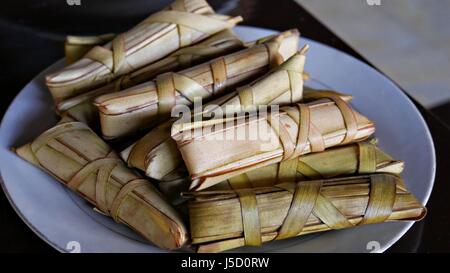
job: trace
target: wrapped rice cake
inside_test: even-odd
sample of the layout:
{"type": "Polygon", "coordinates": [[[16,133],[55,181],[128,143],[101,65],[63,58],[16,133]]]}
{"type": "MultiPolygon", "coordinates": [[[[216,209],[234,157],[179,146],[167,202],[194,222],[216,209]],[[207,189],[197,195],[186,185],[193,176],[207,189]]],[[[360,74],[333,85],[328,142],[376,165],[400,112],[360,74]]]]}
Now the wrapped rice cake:
{"type": "Polygon", "coordinates": [[[196,43],[222,30],[231,28],[243,18],[216,14],[205,0],[177,0],[165,9],[152,15],[127,32],[118,35],[110,42],[101,46],[95,46],[85,54],[83,58],[57,72],[47,75],[46,83],[56,103],[84,92],[91,90],[116,78],[162,58],[179,49],[196,43]]]}
{"type": "Polygon", "coordinates": [[[219,252],[243,246],[260,246],[266,242],[334,229],[343,229],[361,225],[371,224],[389,221],[418,221],[426,215],[426,208],[420,204],[412,194],[403,188],[404,184],[399,177],[391,174],[373,174],[369,175],[332,179],[282,183],[271,187],[222,191],[190,192],[184,194],[190,199],[189,206],[190,228],[192,243],[198,246],[197,252],[219,252]]]}
{"type": "Polygon", "coordinates": [[[170,118],[171,112],[175,106],[192,106],[195,100],[204,100],[223,95],[226,90],[231,90],[266,73],[271,68],[283,62],[296,53],[298,49],[298,31],[291,30],[269,38],[249,48],[217,58],[211,61],[177,72],[170,72],[158,75],[154,81],[145,82],[122,91],[103,95],[93,100],[99,111],[102,134],[104,138],[111,139],[122,137],[146,128],[158,119],[162,120],[170,118]]]}
{"type": "Polygon", "coordinates": [[[199,190],[204,189],[234,176],[271,164],[292,159],[304,154],[322,151],[326,148],[364,140],[374,133],[375,129],[373,122],[352,108],[346,101],[334,94],[327,94],[312,92],[307,96],[311,99],[318,98],[310,102],[281,107],[278,111],[272,111],[227,118],[221,118],[210,121],[201,121],[189,123],[180,123],[172,126],[172,138],[176,141],[186,166],[192,178],[191,190],[199,190]]]}
{"type": "Polygon", "coordinates": [[[16,153],[21,157],[44,170],[65,185],[91,203],[102,213],[111,217],[117,222],[128,226],[159,247],[169,249],[176,249],[184,246],[188,238],[187,230],[178,212],[168,203],[166,199],[151,183],[136,172],[128,168],[112,149],[90,129],[85,124],[78,122],[62,122],[42,134],[32,142],[16,149],[16,153]]]}

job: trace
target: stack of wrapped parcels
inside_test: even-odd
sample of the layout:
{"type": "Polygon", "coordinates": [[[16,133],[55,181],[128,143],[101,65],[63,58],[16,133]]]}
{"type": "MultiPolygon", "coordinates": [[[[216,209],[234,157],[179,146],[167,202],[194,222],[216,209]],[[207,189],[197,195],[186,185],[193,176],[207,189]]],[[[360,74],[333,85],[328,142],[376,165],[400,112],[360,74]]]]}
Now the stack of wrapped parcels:
{"type": "Polygon", "coordinates": [[[405,163],[394,159],[377,147],[372,137],[375,131],[374,123],[350,106],[351,96],[330,90],[316,90],[303,86],[309,75],[304,70],[308,45],[299,50],[299,31],[290,30],[246,44],[233,33],[233,27],[243,19],[218,14],[203,0],[177,0],[165,9],[152,15],[125,33],[85,37],[69,36],[65,43],[68,66],[47,76],[46,83],[55,101],[56,113],[61,116],[61,121],[29,143],[14,149],[20,157],[41,168],[92,204],[97,211],[128,226],[159,247],[167,249],[190,247],[199,252],[218,252],[244,246],[260,246],[267,242],[323,231],[389,221],[415,221],[424,218],[426,210],[407,189],[400,175],[405,163]],[[172,117],[181,112],[182,118],[172,117]]]}

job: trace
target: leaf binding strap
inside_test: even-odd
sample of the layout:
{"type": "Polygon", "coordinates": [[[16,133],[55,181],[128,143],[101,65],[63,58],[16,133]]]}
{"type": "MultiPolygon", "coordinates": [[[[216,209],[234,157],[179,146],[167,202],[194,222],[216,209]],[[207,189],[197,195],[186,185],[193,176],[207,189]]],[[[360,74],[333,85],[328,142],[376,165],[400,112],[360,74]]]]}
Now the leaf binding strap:
{"type": "MultiPolygon", "coordinates": [[[[268,75],[250,84],[237,88],[240,105],[244,107],[253,106],[259,104],[255,100],[254,94],[258,92],[254,86],[256,83],[263,81],[272,74],[277,73],[286,73],[288,77],[289,81],[289,90],[285,90],[290,92],[290,104],[298,101],[302,98],[303,92],[303,69],[305,60],[305,56],[301,53],[299,54],[293,55],[290,59],[271,70],[268,75]]],[[[269,50],[269,58],[273,55],[273,51],[269,50]]],[[[269,43],[272,45],[277,45],[277,43],[269,43]]]]}
{"type": "Polygon", "coordinates": [[[253,186],[247,175],[244,173],[245,174],[241,174],[228,179],[228,182],[231,188],[235,190],[249,188],[253,188],[253,186]]]}
{"type": "Polygon", "coordinates": [[[363,224],[369,224],[383,222],[387,220],[391,214],[393,206],[395,201],[396,193],[396,184],[395,177],[391,176],[373,175],[371,178],[371,187],[368,205],[367,206],[364,217],[358,225],[363,224]]]}
{"type": "Polygon", "coordinates": [[[195,99],[207,97],[220,92],[224,90],[226,86],[227,74],[225,62],[223,56],[210,62],[210,67],[213,78],[213,83],[212,92],[208,91],[204,86],[192,79],[182,74],[178,73],[170,72],[159,75],[156,79],[156,83],[158,99],[158,114],[162,115],[166,114],[170,114],[171,110],[176,104],[176,100],[177,92],[191,103],[193,103],[195,99]]]}
{"type": "MultiPolygon", "coordinates": [[[[295,165],[295,161],[289,161],[300,156],[309,144],[312,152],[320,152],[326,149],[324,139],[317,127],[312,123],[310,109],[306,104],[299,103],[296,109],[292,107],[286,110],[288,116],[294,120],[298,124],[297,135],[295,142],[292,139],[287,129],[279,121],[279,117],[272,115],[268,115],[267,119],[272,128],[278,136],[282,145],[284,151],[282,161],[279,167],[279,176],[284,177],[288,171],[293,172],[291,166],[295,165]]],[[[346,128],[346,133],[341,145],[349,143],[353,141],[357,133],[357,125],[356,118],[353,111],[348,104],[337,95],[330,93],[321,94],[321,93],[308,94],[308,98],[319,99],[326,98],[332,100],[341,112],[346,128]]],[[[374,151],[366,150],[369,154],[364,154],[362,167],[372,169],[372,162],[368,162],[373,155],[374,151]],[[365,157],[369,157],[367,161],[365,157]]],[[[308,166],[303,166],[307,172],[316,175],[318,172],[308,166]]]]}
{"type": "Polygon", "coordinates": [[[358,143],[358,152],[359,150],[358,159],[358,172],[362,174],[367,173],[372,173],[376,171],[376,167],[377,163],[376,158],[376,154],[375,147],[366,143],[358,143]]]}
{"type": "Polygon", "coordinates": [[[64,45],[66,58],[68,65],[80,59],[90,50],[95,46],[103,44],[111,40],[115,37],[115,34],[109,33],[105,34],[96,36],[76,36],[70,35],[66,36],[66,40],[64,45]]]}
{"type": "Polygon", "coordinates": [[[107,157],[98,159],[87,164],[81,169],[67,182],[67,186],[73,191],[78,192],[79,188],[83,183],[91,174],[95,173],[97,174],[95,186],[95,199],[96,206],[100,211],[106,215],[110,215],[106,202],[106,188],[112,172],[117,165],[123,164],[121,160],[117,158],[111,158],[107,157]]]}
{"type": "Polygon", "coordinates": [[[237,192],[241,208],[242,216],[242,220],[244,235],[245,245],[250,246],[260,246],[262,243],[261,232],[261,228],[259,218],[256,195],[254,191],[250,189],[237,190],[237,192]]]}
{"type": "Polygon", "coordinates": [[[346,134],[341,144],[347,144],[353,141],[358,131],[356,119],[354,111],[351,108],[349,104],[333,92],[311,92],[304,98],[311,99],[318,99],[327,98],[333,101],[341,112],[346,128],[346,134]]]}
{"type": "MultiPolygon", "coordinates": [[[[87,164],[81,169],[67,182],[67,186],[75,192],[87,178],[87,177],[93,173],[97,173],[101,168],[105,167],[110,170],[111,166],[115,167],[118,164],[120,164],[120,159],[114,158],[102,158],[92,161],[87,164]]],[[[110,173],[106,174],[102,174],[102,178],[110,179],[109,178],[110,173]]],[[[97,175],[97,184],[99,179],[97,175]]]]}
{"type": "MultiPolygon", "coordinates": [[[[283,58],[279,53],[279,49],[281,42],[281,36],[277,36],[279,37],[276,37],[273,43],[263,43],[266,48],[268,52],[269,58],[269,66],[272,68],[277,66],[283,62],[283,58]]],[[[256,43],[260,43],[263,41],[259,41],[256,43]]]]}
{"type": "Polygon", "coordinates": [[[119,222],[119,214],[121,206],[126,197],[134,190],[139,187],[143,186],[148,185],[149,182],[145,179],[135,179],[130,181],[129,181],[122,187],[118,193],[114,198],[111,205],[110,214],[113,219],[117,222],[119,222]]]}
{"type": "MultiPolygon", "coordinates": [[[[346,216],[339,211],[328,198],[321,193],[322,181],[319,180],[315,181],[298,182],[294,191],[290,207],[276,238],[281,239],[295,236],[301,233],[311,212],[321,221],[331,229],[340,229],[356,226],[350,222],[346,216]]],[[[396,184],[394,176],[380,175],[370,175],[370,187],[369,200],[363,218],[357,225],[378,223],[386,221],[391,214],[395,199],[396,191],[396,184]]],[[[276,187],[290,190],[286,184],[281,184],[276,187]]]]}
{"type": "Polygon", "coordinates": [[[106,191],[109,180],[114,169],[119,166],[124,167],[123,161],[117,158],[105,157],[107,158],[101,158],[90,162],[81,169],[68,181],[67,186],[77,193],[79,188],[88,177],[93,174],[96,174],[95,193],[95,201],[97,209],[106,215],[110,215],[116,222],[119,222],[118,216],[122,203],[128,194],[135,189],[148,183],[148,181],[144,179],[136,179],[128,181],[115,196],[111,204],[110,208],[108,208],[106,200],[106,191]]]}
{"type": "Polygon", "coordinates": [[[313,210],[313,214],[323,222],[327,226],[331,229],[339,229],[348,228],[353,226],[348,220],[345,215],[344,215],[334,206],[332,202],[321,194],[318,193],[315,206],[313,210]]]}
{"type": "MultiPolygon", "coordinates": [[[[325,174],[321,173],[320,169],[317,169],[307,163],[302,157],[299,157],[280,163],[278,170],[277,177],[278,181],[285,182],[287,178],[292,179],[296,179],[297,176],[303,176],[312,179],[328,178],[337,175],[336,173],[329,173],[325,174]]],[[[375,146],[367,143],[357,143],[358,149],[357,160],[357,168],[356,172],[359,174],[366,174],[373,173],[377,171],[377,162],[375,146]]]]}
{"type": "Polygon", "coordinates": [[[123,74],[125,71],[129,71],[131,68],[126,60],[125,51],[125,43],[123,33],[115,37],[112,42],[112,48],[111,50],[101,46],[96,46],[91,49],[84,57],[101,63],[109,69],[111,73],[115,75],[119,74],[123,74]]]}
{"type": "Polygon", "coordinates": [[[294,192],[290,207],[287,215],[280,228],[276,239],[282,239],[291,237],[295,236],[301,232],[314,208],[316,203],[317,197],[322,185],[322,181],[314,181],[309,183],[297,183],[295,192],[294,192]]]}

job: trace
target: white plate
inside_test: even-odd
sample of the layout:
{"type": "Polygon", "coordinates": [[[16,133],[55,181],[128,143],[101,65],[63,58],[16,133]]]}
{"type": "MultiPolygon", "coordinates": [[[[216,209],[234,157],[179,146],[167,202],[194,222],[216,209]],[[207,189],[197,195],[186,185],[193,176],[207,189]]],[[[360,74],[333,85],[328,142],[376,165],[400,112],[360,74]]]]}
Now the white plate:
{"type": "MultiPolygon", "coordinates": [[[[163,251],[148,243],[126,227],[115,223],[108,218],[95,213],[89,205],[45,173],[19,158],[9,148],[20,145],[32,140],[46,129],[55,124],[57,120],[53,112],[53,103],[44,83],[43,76],[52,70],[62,67],[64,62],[61,60],[44,71],[29,83],[17,96],[5,114],[0,129],[0,168],[3,179],[3,188],[15,210],[29,227],[44,240],[61,252],[80,247],[82,252],[156,252],[163,251]]],[[[409,189],[424,205],[427,201],[433,186],[435,171],[435,153],[429,130],[417,109],[404,93],[388,79],[372,68],[352,57],[322,44],[303,38],[302,43],[308,43],[311,47],[307,55],[306,69],[313,78],[307,83],[313,87],[325,87],[354,95],[353,106],[376,122],[376,135],[382,148],[394,157],[407,162],[403,176],[409,189]]],[[[379,246],[378,251],[384,251],[400,238],[411,226],[412,222],[396,222],[372,225],[337,231],[333,231],[270,243],[261,248],[242,248],[235,251],[321,252],[367,252],[379,246]]],[[[241,38],[247,41],[271,34],[273,31],[248,27],[237,27],[237,32],[241,38]]]]}

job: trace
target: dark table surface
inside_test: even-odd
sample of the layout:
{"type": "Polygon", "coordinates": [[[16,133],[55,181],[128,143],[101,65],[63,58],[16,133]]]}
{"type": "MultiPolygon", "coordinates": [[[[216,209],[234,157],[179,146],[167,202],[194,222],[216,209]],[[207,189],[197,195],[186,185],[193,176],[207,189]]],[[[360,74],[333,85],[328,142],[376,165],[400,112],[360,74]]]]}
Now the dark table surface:
{"type": "MultiPolygon", "coordinates": [[[[88,1],[80,0],[80,5],[69,5],[69,1],[55,0],[32,3],[28,1],[16,0],[3,2],[0,14],[0,80],[2,87],[0,105],[0,116],[2,116],[15,95],[39,72],[63,56],[62,44],[65,34],[95,34],[124,31],[142,19],[148,14],[164,6],[168,1],[150,1],[138,0],[122,1],[112,0],[88,1]]],[[[450,168],[447,167],[450,161],[450,131],[445,122],[450,117],[450,106],[443,106],[429,111],[413,100],[427,122],[435,144],[437,160],[437,170],[435,184],[431,197],[427,205],[428,215],[425,220],[415,224],[401,239],[390,248],[387,252],[450,252],[450,202],[448,202],[450,187],[447,180],[450,175],[450,168]]],[[[293,1],[287,0],[246,0],[216,1],[208,1],[221,13],[238,13],[244,16],[246,25],[282,30],[296,27],[300,29],[303,36],[329,45],[347,53],[371,65],[371,64],[304,9],[293,1]]],[[[0,252],[56,252],[30,230],[14,211],[2,190],[0,196],[0,252]]]]}

